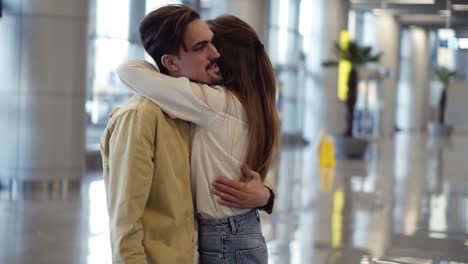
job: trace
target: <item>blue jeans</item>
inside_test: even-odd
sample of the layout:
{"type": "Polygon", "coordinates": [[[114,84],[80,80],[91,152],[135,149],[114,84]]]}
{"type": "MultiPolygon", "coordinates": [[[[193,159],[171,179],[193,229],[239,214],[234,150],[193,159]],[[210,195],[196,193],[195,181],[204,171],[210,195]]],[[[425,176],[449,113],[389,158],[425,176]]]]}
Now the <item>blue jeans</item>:
{"type": "Polygon", "coordinates": [[[199,245],[199,250],[200,264],[268,264],[268,254],[265,240],[262,234],[259,216],[257,210],[253,210],[240,215],[219,219],[198,219],[199,245]]]}

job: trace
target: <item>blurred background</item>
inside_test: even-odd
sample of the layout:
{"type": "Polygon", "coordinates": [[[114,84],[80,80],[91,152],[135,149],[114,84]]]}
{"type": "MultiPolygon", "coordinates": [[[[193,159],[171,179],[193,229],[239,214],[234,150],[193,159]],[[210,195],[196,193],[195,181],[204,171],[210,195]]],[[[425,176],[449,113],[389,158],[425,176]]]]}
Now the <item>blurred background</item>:
{"type": "Polygon", "coordinates": [[[0,263],[10,264],[21,263],[111,263],[105,194],[102,178],[99,142],[110,112],[132,96],[113,70],[126,59],[149,59],[139,42],[138,25],[145,14],[165,4],[185,4],[195,8],[206,20],[228,12],[238,16],[254,27],[268,51],[275,68],[278,90],[277,105],[281,118],[282,141],[281,154],[270,179],[278,187],[273,215],[262,215],[262,222],[269,249],[270,263],[364,264],[371,263],[441,264],[468,263],[468,1],[463,0],[92,0],[2,0],[0,7],[0,150],[0,263]]]}

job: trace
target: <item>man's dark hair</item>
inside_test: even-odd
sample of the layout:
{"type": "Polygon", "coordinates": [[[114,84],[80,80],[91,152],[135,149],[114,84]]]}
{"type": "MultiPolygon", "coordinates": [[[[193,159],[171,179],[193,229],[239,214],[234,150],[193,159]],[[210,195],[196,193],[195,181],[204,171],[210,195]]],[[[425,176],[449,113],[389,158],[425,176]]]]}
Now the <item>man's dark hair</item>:
{"type": "Polygon", "coordinates": [[[178,54],[180,45],[185,49],[186,49],[183,39],[184,34],[189,23],[200,18],[199,14],[194,10],[189,7],[182,5],[167,5],[153,11],[146,15],[140,24],[139,31],[142,44],[147,53],[152,57],[157,64],[161,72],[167,74],[170,72],[161,64],[161,57],[166,54],[178,54]]]}

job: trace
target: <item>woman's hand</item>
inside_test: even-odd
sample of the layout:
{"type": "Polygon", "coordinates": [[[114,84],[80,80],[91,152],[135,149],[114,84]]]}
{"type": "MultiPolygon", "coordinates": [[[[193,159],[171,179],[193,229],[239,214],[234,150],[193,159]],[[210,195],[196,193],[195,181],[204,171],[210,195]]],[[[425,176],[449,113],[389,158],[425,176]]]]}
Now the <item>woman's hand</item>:
{"type": "Polygon", "coordinates": [[[242,171],[246,179],[242,181],[233,180],[223,176],[219,177],[212,183],[213,193],[219,197],[218,203],[225,206],[244,209],[258,208],[266,205],[270,197],[270,191],[263,183],[259,174],[251,169],[246,165],[242,165],[242,171]]]}

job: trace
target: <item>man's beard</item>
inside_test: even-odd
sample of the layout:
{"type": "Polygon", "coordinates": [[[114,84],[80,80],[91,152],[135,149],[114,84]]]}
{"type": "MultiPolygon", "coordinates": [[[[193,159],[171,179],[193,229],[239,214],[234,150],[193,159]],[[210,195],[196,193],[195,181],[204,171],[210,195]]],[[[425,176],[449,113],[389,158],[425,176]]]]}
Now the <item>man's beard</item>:
{"type": "Polygon", "coordinates": [[[210,63],[206,68],[206,70],[210,79],[210,84],[214,85],[219,84],[222,80],[222,76],[219,68],[218,61],[219,60],[214,60],[210,62],[210,63]]]}

